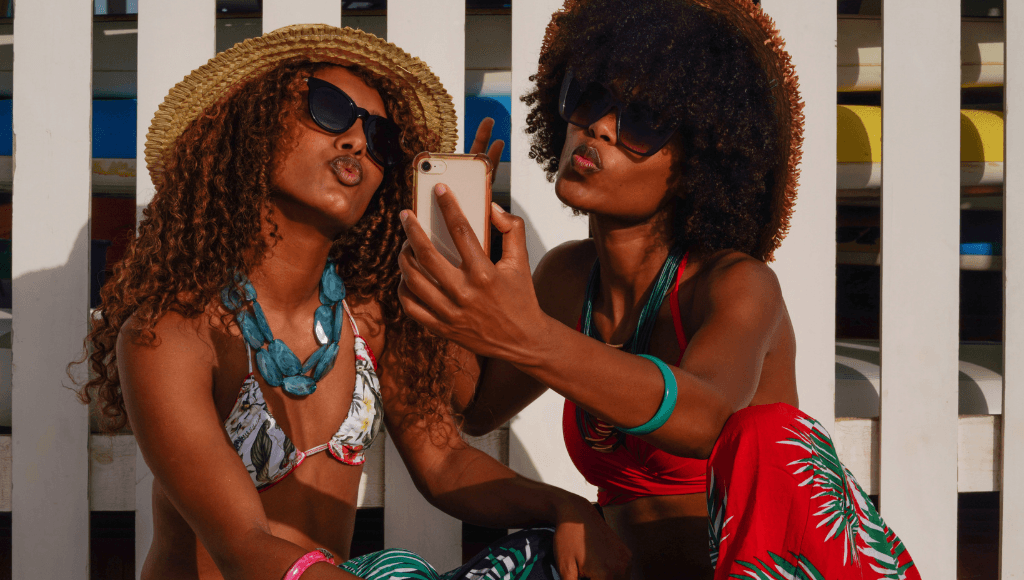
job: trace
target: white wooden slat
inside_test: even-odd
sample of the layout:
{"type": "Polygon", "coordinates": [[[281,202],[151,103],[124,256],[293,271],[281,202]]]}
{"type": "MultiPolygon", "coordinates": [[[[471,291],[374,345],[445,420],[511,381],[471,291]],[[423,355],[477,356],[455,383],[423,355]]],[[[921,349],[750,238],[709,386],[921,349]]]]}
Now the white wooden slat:
{"type": "Polygon", "coordinates": [[[262,9],[263,33],[270,32],[284,26],[295,24],[319,23],[340,26],[342,18],[342,0],[263,0],[262,9]]]}
{"type": "Polygon", "coordinates": [[[384,523],[385,547],[410,550],[422,556],[438,570],[444,572],[462,564],[461,522],[430,505],[416,488],[392,440],[388,436],[384,454],[384,523]]]}
{"type": "MultiPolygon", "coordinates": [[[[388,4],[387,27],[387,39],[412,55],[423,60],[438,77],[448,93],[452,96],[459,122],[459,140],[455,151],[460,154],[463,150],[463,137],[468,129],[464,125],[465,103],[465,76],[466,46],[465,42],[466,4],[463,0],[390,0],[388,4]]],[[[475,132],[476,127],[470,127],[469,131],[475,132]]]]}
{"type": "Polygon", "coordinates": [[[960,7],[959,0],[907,0],[883,4],[882,193],[880,489],[882,515],[907,545],[923,577],[953,580],[956,570],[959,269],[960,7]],[[926,202],[921,199],[921,191],[930,192],[926,202]]]}
{"type": "Polygon", "coordinates": [[[835,294],[835,253],[836,175],[833,165],[836,155],[835,89],[837,24],[834,5],[816,0],[765,0],[761,6],[774,19],[784,39],[800,80],[800,91],[805,104],[804,140],[799,192],[789,234],[777,254],[773,268],[778,275],[797,338],[797,381],[801,409],[818,420],[830,433],[833,428],[835,412],[834,324],[835,294]]]}
{"type": "MultiPolygon", "coordinates": [[[[512,98],[511,163],[514,169],[511,176],[511,200],[513,213],[525,219],[530,266],[535,267],[546,251],[568,240],[587,238],[589,227],[585,218],[575,217],[555,196],[553,184],[547,182],[539,165],[528,157],[530,142],[524,131],[528,108],[518,99],[533,86],[528,77],[537,71],[540,47],[551,15],[562,6],[562,0],[517,0],[512,15],[512,71],[511,92],[512,98]]],[[[509,465],[519,473],[574,492],[592,500],[596,499],[596,488],[588,484],[574,467],[562,443],[561,422],[562,397],[549,390],[510,422],[509,465]]]]}
{"type": "MultiPolygon", "coordinates": [[[[158,107],[173,86],[191,71],[206,63],[215,54],[216,38],[216,0],[179,0],[172,2],[149,0],[141,3],[138,16],[137,139],[137,167],[145,168],[144,145],[149,126],[158,107]]],[[[137,453],[135,477],[136,485],[135,553],[136,578],[141,577],[141,571],[152,540],[153,523],[152,514],[152,476],[141,455],[137,453]]],[[[141,219],[141,211],[152,199],[154,189],[148,171],[136,171],[136,195],[137,217],[141,219]]]]}
{"type": "MultiPolygon", "coordinates": [[[[1000,491],[1001,415],[964,415],[959,417],[958,424],[957,490],[962,493],[1000,491]]],[[[854,475],[867,494],[879,494],[880,487],[879,452],[880,435],[879,420],[867,418],[837,418],[833,438],[839,458],[854,475]]],[[[912,550],[912,555],[916,558],[916,552],[912,550]]]]}
{"type": "MultiPolygon", "coordinates": [[[[110,435],[94,433],[89,438],[89,510],[94,511],[135,511],[137,506],[135,477],[137,446],[131,434],[110,435]]],[[[378,508],[384,506],[384,455],[386,432],[366,453],[366,460],[360,480],[356,508],[378,508]]],[[[11,512],[12,471],[10,435],[0,435],[0,512],[11,512]]],[[[504,428],[481,437],[468,439],[470,444],[507,465],[508,430],[504,428]]],[[[147,497],[139,501],[150,501],[147,497]]]]}
{"type": "Polygon", "coordinates": [[[13,131],[15,138],[15,167],[13,179],[12,265],[14,326],[12,389],[12,578],[19,580],[37,578],[89,579],[88,448],[87,408],[77,401],[64,367],[67,361],[81,357],[88,316],[89,280],[92,35],[92,3],[71,0],[19,3],[17,25],[14,30],[13,101],[13,131]]]}
{"type": "MultiPolygon", "coordinates": [[[[437,76],[452,98],[459,120],[459,137],[456,152],[462,152],[461,138],[464,134],[465,40],[465,3],[461,0],[434,0],[430,2],[415,0],[389,0],[387,21],[387,39],[412,55],[423,60],[437,76]]],[[[414,550],[440,570],[451,569],[461,564],[461,522],[433,507],[418,493],[393,443],[389,440],[385,453],[385,546],[414,550]]]]}
{"type": "MultiPolygon", "coordinates": [[[[1002,490],[1024,490],[1024,8],[1019,1],[1006,0],[1004,10],[1006,31],[1005,58],[1005,116],[1004,249],[1004,358],[1002,490]]],[[[1000,579],[1005,580],[1024,580],[1024,571],[1019,561],[1024,545],[1024,497],[1019,493],[1008,493],[1001,496],[1000,559],[1000,579]]]]}

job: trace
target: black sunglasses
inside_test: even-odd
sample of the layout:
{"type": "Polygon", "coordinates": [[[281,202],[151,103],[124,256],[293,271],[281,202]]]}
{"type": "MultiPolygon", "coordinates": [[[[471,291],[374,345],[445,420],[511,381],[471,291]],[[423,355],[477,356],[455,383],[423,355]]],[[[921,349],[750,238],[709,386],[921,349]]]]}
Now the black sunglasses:
{"type": "Polygon", "coordinates": [[[652,156],[667,143],[676,129],[676,125],[663,125],[655,112],[645,105],[638,103],[626,103],[615,98],[607,87],[595,81],[583,86],[570,69],[566,72],[560,92],[559,112],[562,119],[573,125],[587,128],[605,116],[613,108],[617,109],[616,124],[616,142],[631,152],[645,156],[652,156]]]}
{"type": "Polygon", "coordinates": [[[382,116],[370,114],[367,110],[357,106],[350,96],[331,83],[314,77],[305,78],[308,88],[308,108],[311,116],[318,126],[328,132],[342,134],[352,127],[357,119],[362,119],[368,154],[374,162],[385,168],[391,167],[401,161],[403,154],[400,145],[400,130],[397,124],[382,116]]]}

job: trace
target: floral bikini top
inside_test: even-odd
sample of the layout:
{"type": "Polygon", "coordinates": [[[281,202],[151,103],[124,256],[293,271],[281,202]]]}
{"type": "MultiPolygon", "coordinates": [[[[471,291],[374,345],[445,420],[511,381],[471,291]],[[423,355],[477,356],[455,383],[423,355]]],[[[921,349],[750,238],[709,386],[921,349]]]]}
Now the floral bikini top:
{"type": "Polygon", "coordinates": [[[227,433],[258,491],[262,492],[284,479],[309,456],[327,450],[336,460],[349,465],[362,465],[365,460],[364,451],[369,448],[380,429],[383,413],[378,377],[375,372],[376,362],[364,339],[360,335],[347,304],[343,300],[342,304],[353,328],[355,359],[355,382],[352,400],[348,415],[332,438],[327,442],[305,451],[298,451],[271,414],[253,371],[251,348],[246,345],[249,362],[249,373],[244,381],[234,406],[224,423],[227,433]]]}

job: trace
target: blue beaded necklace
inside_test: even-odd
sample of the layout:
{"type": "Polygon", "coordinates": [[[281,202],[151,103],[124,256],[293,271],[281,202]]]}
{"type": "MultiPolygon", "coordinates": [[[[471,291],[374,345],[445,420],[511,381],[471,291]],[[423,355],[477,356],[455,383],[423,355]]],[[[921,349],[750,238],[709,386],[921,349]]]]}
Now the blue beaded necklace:
{"type": "Polygon", "coordinates": [[[262,376],[271,386],[282,387],[285,392],[293,395],[304,396],[311,394],[316,390],[318,382],[333,368],[339,349],[339,343],[343,322],[344,307],[341,303],[346,294],[345,286],[333,263],[328,261],[321,276],[319,296],[321,304],[315,311],[314,333],[320,346],[303,364],[282,340],[275,339],[261,307],[257,300],[257,293],[249,280],[243,275],[238,275],[238,282],[244,292],[244,299],[251,302],[253,314],[243,308],[242,298],[234,285],[222,290],[221,297],[226,307],[237,312],[236,320],[246,341],[256,352],[257,365],[262,376]]]}

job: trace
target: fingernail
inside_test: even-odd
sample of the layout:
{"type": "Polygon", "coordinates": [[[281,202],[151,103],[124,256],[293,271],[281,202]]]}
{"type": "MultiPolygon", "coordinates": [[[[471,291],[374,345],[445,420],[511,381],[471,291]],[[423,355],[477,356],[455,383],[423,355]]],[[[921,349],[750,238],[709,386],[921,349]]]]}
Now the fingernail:
{"type": "Polygon", "coordinates": [[[400,220],[403,224],[407,221],[409,214],[409,210],[402,210],[400,213],[400,220]]]}
{"type": "Polygon", "coordinates": [[[496,202],[492,202],[492,209],[498,213],[502,214],[506,213],[504,209],[498,204],[496,202]]]}
{"type": "Polygon", "coordinates": [[[446,187],[442,184],[437,184],[434,188],[434,192],[436,196],[440,197],[446,194],[448,192],[447,191],[446,187]]]}

